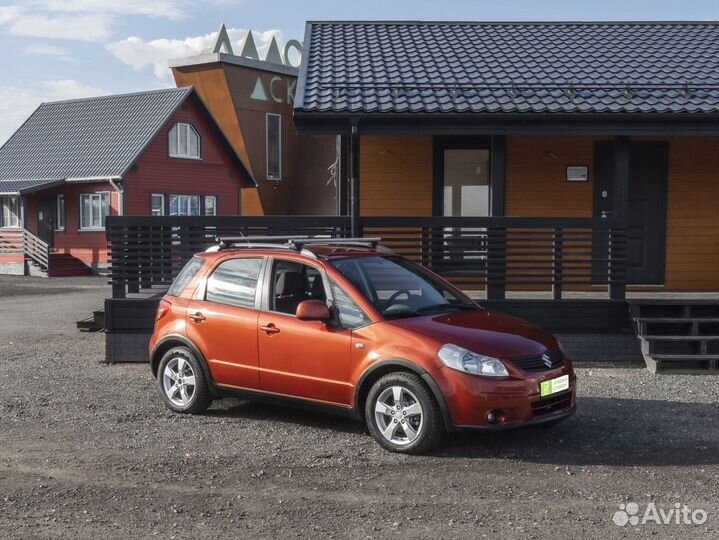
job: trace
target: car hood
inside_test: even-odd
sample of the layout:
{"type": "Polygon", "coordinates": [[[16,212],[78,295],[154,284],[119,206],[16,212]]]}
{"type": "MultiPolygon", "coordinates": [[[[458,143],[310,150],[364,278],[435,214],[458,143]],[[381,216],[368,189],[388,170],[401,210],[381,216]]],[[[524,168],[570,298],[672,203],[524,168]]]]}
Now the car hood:
{"type": "Polygon", "coordinates": [[[539,354],[559,346],[556,339],[550,334],[538,327],[523,320],[486,309],[478,309],[470,311],[455,311],[438,315],[412,317],[393,320],[391,324],[419,333],[443,343],[452,343],[481,354],[499,358],[507,358],[539,354]]]}

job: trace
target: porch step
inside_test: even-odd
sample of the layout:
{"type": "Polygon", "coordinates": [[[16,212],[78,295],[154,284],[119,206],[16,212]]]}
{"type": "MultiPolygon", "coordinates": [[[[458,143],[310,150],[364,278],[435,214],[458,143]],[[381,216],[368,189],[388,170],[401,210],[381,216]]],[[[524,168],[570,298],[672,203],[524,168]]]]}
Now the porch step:
{"type": "Polygon", "coordinates": [[[61,277],[80,276],[91,275],[91,268],[75,257],[69,254],[57,253],[50,253],[50,277],[61,277]]]}
{"type": "Polygon", "coordinates": [[[683,299],[630,301],[630,310],[636,334],[640,340],[642,352],[648,369],[654,373],[667,373],[682,374],[686,373],[719,374],[719,294],[716,301],[683,299]]]}
{"type": "Polygon", "coordinates": [[[103,309],[94,311],[92,316],[82,320],[76,322],[76,327],[81,331],[94,332],[102,330],[105,328],[105,314],[103,309]]]}

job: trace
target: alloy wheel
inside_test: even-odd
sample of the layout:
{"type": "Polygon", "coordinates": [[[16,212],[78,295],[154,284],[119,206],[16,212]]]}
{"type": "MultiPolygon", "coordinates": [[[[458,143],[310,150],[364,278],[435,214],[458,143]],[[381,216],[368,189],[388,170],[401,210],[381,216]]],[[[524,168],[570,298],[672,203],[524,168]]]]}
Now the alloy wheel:
{"type": "Polygon", "coordinates": [[[375,403],[375,422],[382,436],[391,443],[400,446],[410,445],[418,436],[423,428],[423,411],[420,402],[412,392],[403,386],[395,385],[388,387],[381,392],[375,403]]]}
{"type": "Polygon", "coordinates": [[[185,407],[190,403],[194,395],[196,387],[195,374],[192,367],[188,361],[181,356],[174,356],[167,364],[163,373],[163,388],[166,395],[172,404],[178,407],[185,407]]]}

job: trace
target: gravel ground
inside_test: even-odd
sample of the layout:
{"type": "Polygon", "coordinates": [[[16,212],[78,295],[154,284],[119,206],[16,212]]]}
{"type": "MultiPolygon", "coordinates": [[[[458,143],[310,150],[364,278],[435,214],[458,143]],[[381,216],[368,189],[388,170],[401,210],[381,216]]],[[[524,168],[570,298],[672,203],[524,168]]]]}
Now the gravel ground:
{"type": "Polygon", "coordinates": [[[234,400],[215,403],[207,415],[196,417],[172,415],[162,405],[147,365],[103,365],[104,334],[79,334],[73,323],[100,306],[109,289],[102,278],[35,279],[0,277],[0,303],[3,315],[0,332],[0,538],[340,538],[457,538],[636,537],[716,538],[719,534],[719,379],[711,376],[654,376],[638,368],[579,368],[579,411],[570,420],[550,430],[534,429],[489,435],[453,435],[441,449],[430,456],[410,457],[383,452],[360,424],[340,418],[234,400]],[[611,519],[621,503],[638,502],[640,518],[649,502],[668,512],[678,503],[705,510],[709,517],[703,525],[649,523],[619,527],[611,519]]]}

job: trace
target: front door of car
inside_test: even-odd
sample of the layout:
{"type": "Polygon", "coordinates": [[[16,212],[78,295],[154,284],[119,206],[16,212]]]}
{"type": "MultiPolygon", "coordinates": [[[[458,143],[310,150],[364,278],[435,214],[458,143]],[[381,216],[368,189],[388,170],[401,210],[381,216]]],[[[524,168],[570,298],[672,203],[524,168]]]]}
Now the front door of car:
{"type": "Polygon", "coordinates": [[[289,396],[347,406],[351,405],[353,397],[353,388],[349,381],[350,375],[351,331],[328,321],[300,320],[295,317],[296,305],[305,300],[314,299],[326,301],[326,280],[320,268],[284,259],[276,259],[266,271],[263,304],[258,323],[258,336],[261,386],[263,391],[289,396]]]}
{"type": "Polygon", "coordinates": [[[260,386],[257,338],[258,304],[259,300],[258,285],[264,264],[264,257],[245,257],[224,260],[214,269],[204,284],[199,287],[187,310],[187,334],[205,356],[214,382],[221,386],[258,390],[260,386]]]}

